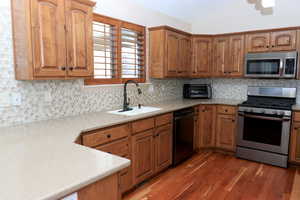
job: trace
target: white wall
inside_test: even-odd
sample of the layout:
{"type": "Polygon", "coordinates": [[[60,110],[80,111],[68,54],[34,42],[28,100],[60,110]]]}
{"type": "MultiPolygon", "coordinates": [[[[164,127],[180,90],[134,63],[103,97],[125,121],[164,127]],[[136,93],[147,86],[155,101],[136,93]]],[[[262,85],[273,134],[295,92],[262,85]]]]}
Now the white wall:
{"type": "Polygon", "coordinates": [[[174,17],[168,16],[157,11],[142,6],[134,1],[130,0],[97,0],[97,5],[95,11],[97,13],[109,16],[145,26],[150,27],[154,26],[167,25],[189,32],[191,32],[192,28],[191,24],[174,17]]]}
{"type": "Polygon", "coordinates": [[[255,8],[255,4],[251,4],[254,0],[209,0],[208,4],[206,0],[204,0],[198,4],[197,11],[193,10],[194,16],[189,16],[185,19],[191,23],[192,23],[192,27],[193,33],[213,34],[218,33],[235,32],[251,30],[272,28],[294,26],[300,26],[300,0],[276,0],[276,6],[274,9],[272,14],[268,15],[263,15],[260,11],[255,8]]]}

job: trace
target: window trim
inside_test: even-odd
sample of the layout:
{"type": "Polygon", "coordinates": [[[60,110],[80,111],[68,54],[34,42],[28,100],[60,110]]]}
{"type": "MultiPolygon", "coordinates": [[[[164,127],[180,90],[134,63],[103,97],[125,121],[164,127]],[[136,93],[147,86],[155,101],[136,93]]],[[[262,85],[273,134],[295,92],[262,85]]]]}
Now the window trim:
{"type": "Polygon", "coordinates": [[[102,15],[94,13],[93,16],[93,21],[108,24],[116,27],[117,34],[116,32],[117,39],[116,40],[117,46],[116,50],[117,54],[116,73],[116,78],[104,79],[95,79],[93,74],[93,77],[84,81],[85,85],[95,85],[116,84],[122,84],[126,82],[128,80],[133,80],[138,82],[139,83],[145,83],[146,81],[146,66],[147,62],[146,51],[146,27],[141,25],[136,24],[109,17],[102,15]],[[141,78],[121,78],[122,74],[122,56],[121,51],[122,47],[121,42],[121,30],[122,28],[126,28],[135,31],[140,32],[144,35],[143,48],[144,55],[143,56],[143,69],[142,73],[143,73],[141,78]]]}

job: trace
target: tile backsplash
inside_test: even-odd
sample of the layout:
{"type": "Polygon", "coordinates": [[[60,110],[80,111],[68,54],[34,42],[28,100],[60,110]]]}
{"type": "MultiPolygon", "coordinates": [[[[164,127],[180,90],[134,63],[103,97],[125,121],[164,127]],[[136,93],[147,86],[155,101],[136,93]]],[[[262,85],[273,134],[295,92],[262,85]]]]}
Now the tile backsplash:
{"type": "MultiPolygon", "coordinates": [[[[210,83],[212,86],[213,94],[213,98],[235,99],[238,100],[246,100],[247,98],[247,90],[248,86],[265,86],[286,87],[297,88],[297,91],[300,91],[300,81],[296,80],[280,80],[252,79],[221,79],[216,78],[212,79],[196,79],[189,81],[192,83],[210,83]]],[[[298,92],[297,95],[297,103],[299,103],[300,105],[300,92],[298,92]]]]}

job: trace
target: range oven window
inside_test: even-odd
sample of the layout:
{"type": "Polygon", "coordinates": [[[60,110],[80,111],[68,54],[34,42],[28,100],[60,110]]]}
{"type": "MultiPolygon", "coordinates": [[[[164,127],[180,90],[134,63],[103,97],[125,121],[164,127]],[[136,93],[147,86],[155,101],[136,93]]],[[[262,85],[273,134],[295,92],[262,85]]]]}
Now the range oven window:
{"type": "Polygon", "coordinates": [[[282,121],[268,120],[253,118],[249,117],[245,117],[244,120],[244,125],[243,140],[260,143],[278,146],[281,146],[282,128],[282,121]]]}
{"type": "Polygon", "coordinates": [[[280,73],[280,59],[267,59],[263,60],[248,60],[247,63],[247,74],[252,75],[279,75],[280,73]]]}

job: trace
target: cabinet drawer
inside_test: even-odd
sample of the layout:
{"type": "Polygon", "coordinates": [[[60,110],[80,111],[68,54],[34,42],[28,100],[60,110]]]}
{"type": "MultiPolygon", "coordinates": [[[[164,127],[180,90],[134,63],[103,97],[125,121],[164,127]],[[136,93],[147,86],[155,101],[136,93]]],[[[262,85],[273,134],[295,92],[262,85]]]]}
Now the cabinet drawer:
{"type": "Polygon", "coordinates": [[[300,112],[294,112],[294,115],[293,120],[298,122],[299,120],[300,122],[300,112]]]}
{"type": "Polygon", "coordinates": [[[105,129],[98,130],[96,131],[92,131],[82,137],[83,143],[83,145],[91,147],[97,146],[103,144],[119,139],[126,137],[130,134],[130,129],[129,124],[125,124],[125,125],[118,126],[105,129]]]}
{"type": "Polygon", "coordinates": [[[236,108],[232,106],[218,106],[217,111],[218,113],[223,114],[228,114],[232,115],[236,113],[236,108]]]}
{"type": "Polygon", "coordinates": [[[140,132],[154,128],[155,124],[154,118],[150,118],[146,119],[134,122],[132,124],[133,133],[137,133],[140,132]]]}
{"type": "Polygon", "coordinates": [[[161,126],[167,124],[172,123],[173,119],[173,115],[172,113],[168,113],[168,114],[161,115],[155,118],[155,125],[157,126],[161,126]]]}
{"type": "Polygon", "coordinates": [[[100,150],[106,152],[122,157],[126,158],[130,158],[129,144],[129,140],[127,139],[128,138],[124,139],[114,142],[104,145],[95,148],[98,150],[100,150]]]}

